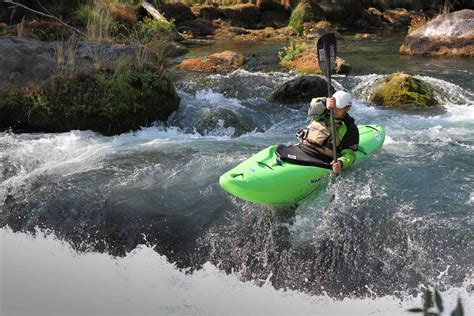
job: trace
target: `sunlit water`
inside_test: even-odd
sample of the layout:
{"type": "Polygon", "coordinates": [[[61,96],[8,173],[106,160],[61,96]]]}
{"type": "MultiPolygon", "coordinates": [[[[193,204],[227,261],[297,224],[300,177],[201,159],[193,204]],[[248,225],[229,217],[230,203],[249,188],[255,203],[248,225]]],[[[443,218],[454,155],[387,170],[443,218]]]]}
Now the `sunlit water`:
{"type": "MultiPolygon", "coordinates": [[[[293,142],[295,132],[307,122],[305,103],[288,107],[268,102],[266,97],[280,84],[297,75],[276,69],[268,73],[255,69],[241,70],[228,75],[207,75],[175,74],[182,105],[168,123],[113,137],[104,137],[88,131],[75,131],[59,134],[0,134],[0,172],[1,278],[0,311],[4,314],[145,314],[149,315],[294,314],[369,314],[398,315],[421,303],[419,295],[426,286],[438,286],[452,310],[459,295],[463,298],[468,313],[474,313],[472,289],[474,182],[474,92],[471,84],[474,70],[464,59],[452,59],[450,72],[439,71],[446,60],[399,57],[391,43],[357,43],[341,40],[341,54],[354,55],[354,75],[333,77],[335,86],[351,90],[356,98],[352,112],[357,122],[379,124],[386,128],[387,137],[382,150],[334,180],[325,179],[325,185],[298,205],[285,207],[267,207],[244,202],[228,195],[217,185],[219,176],[245,158],[270,144],[293,142]],[[408,68],[418,70],[412,73],[433,85],[442,108],[434,111],[412,112],[374,107],[365,101],[375,81],[383,74],[408,68]],[[226,119],[209,120],[213,113],[226,119]],[[373,61],[365,51],[372,47],[373,61]],[[401,63],[388,63],[391,57],[401,63]],[[361,67],[367,59],[366,72],[361,67]]],[[[268,46],[251,47],[257,56],[275,54],[275,43],[268,46]]]]}

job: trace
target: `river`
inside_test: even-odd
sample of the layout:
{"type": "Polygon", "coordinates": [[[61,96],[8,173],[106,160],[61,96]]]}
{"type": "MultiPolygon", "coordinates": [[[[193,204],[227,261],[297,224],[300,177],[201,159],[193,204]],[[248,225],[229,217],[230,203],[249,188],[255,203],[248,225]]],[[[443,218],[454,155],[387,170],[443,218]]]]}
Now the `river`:
{"type": "Polygon", "coordinates": [[[57,134],[26,134],[0,133],[0,195],[1,281],[0,310],[3,315],[249,315],[346,315],[401,315],[408,309],[422,304],[420,295],[428,285],[440,288],[447,308],[453,310],[458,296],[463,299],[466,315],[474,314],[473,294],[474,126],[474,66],[469,58],[424,58],[398,55],[403,36],[387,35],[377,40],[357,42],[346,36],[338,41],[340,55],[354,65],[352,74],[333,76],[333,85],[351,91],[356,99],[351,112],[357,123],[383,125],[387,131],[383,149],[335,179],[327,179],[317,193],[294,206],[272,207],[248,203],[228,195],[218,185],[219,176],[252,154],[271,144],[293,142],[298,129],[307,124],[306,103],[288,107],[268,102],[267,97],[279,85],[298,75],[277,67],[277,52],[285,43],[248,43],[220,42],[210,47],[194,48],[194,56],[230,48],[245,53],[249,61],[244,69],[225,75],[208,75],[173,72],[181,103],[180,109],[167,123],[112,137],[105,137],[89,131],[75,131],[57,134]],[[375,80],[395,71],[405,71],[432,84],[443,109],[431,111],[408,111],[376,107],[365,101],[375,80]]]}

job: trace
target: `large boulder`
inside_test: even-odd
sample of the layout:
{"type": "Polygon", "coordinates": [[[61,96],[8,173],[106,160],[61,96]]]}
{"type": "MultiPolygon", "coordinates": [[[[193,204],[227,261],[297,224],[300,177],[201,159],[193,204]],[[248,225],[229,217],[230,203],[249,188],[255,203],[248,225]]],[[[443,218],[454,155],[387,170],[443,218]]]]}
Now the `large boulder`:
{"type": "MultiPolygon", "coordinates": [[[[0,95],[12,87],[21,87],[42,82],[54,74],[60,72],[66,68],[73,68],[80,71],[86,71],[92,68],[106,68],[115,63],[118,59],[125,58],[131,60],[132,64],[136,59],[136,49],[130,45],[111,45],[95,42],[83,41],[76,43],[72,41],[62,42],[44,42],[33,39],[29,39],[12,37],[0,37],[0,95]],[[70,52],[74,53],[70,57],[70,52]]],[[[164,55],[171,57],[181,55],[189,51],[184,47],[178,43],[170,42],[165,48],[164,55]]],[[[152,41],[148,46],[151,51],[154,45],[152,41]]],[[[160,41],[158,49],[162,50],[162,44],[160,41]]]]}
{"type": "Polygon", "coordinates": [[[228,51],[224,51],[224,52],[212,54],[204,57],[189,59],[183,61],[178,67],[184,70],[203,72],[216,72],[221,73],[230,72],[235,70],[241,67],[245,63],[245,59],[244,55],[236,52],[228,51]]]}
{"type": "Polygon", "coordinates": [[[412,108],[421,108],[434,106],[438,104],[438,103],[433,94],[433,88],[428,84],[407,74],[401,73],[394,73],[377,82],[375,87],[369,96],[369,101],[378,105],[395,107],[412,108]]]}
{"type": "Polygon", "coordinates": [[[12,128],[30,132],[64,132],[77,129],[97,131],[105,135],[114,135],[148,126],[157,120],[166,121],[170,114],[178,109],[180,101],[174,86],[170,80],[150,69],[129,68],[114,72],[105,71],[58,75],[50,78],[40,85],[36,85],[21,89],[14,89],[8,94],[0,99],[0,129],[12,128]]]}
{"type": "Polygon", "coordinates": [[[256,5],[250,4],[241,4],[222,9],[221,10],[224,19],[228,21],[232,26],[242,27],[250,29],[254,29],[261,28],[261,14],[260,9],[256,5]]]}
{"type": "Polygon", "coordinates": [[[325,0],[323,1],[317,1],[322,11],[325,18],[330,21],[339,23],[343,25],[350,25],[354,23],[363,13],[364,9],[362,5],[359,0],[325,0]]]}
{"type": "Polygon", "coordinates": [[[194,19],[196,17],[191,10],[190,7],[180,2],[175,2],[177,3],[166,3],[160,6],[159,8],[163,15],[169,20],[173,19],[176,23],[194,19]]]}
{"type": "Polygon", "coordinates": [[[177,30],[182,33],[186,33],[192,35],[193,37],[200,36],[206,36],[214,34],[215,28],[212,23],[211,21],[204,19],[200,18],[196,18],[198,19],[187,21],[182,22],[178,24],[177,25],[177,30]]]}
{"type": "MultiPolygon", "coordinates": [[[[287,82],[278,87],[270,96],[270,101],[291,104],[291,103],[310,102],[313,97],[327,96],[327,82],[325,78],[321,76],[309,75],[301,76],[287,82]]],[[[331,93],[335,92],[334,88],[331,86],[331,93]]]]}
{"type": "Polygon", "coordinates": [[[420,28],[413,31],[406,36],[404,44],[400,48],[401,53],[413,55],[436,56],[474,56],[474,10],[469,10],[465,10],[459,11],[439,16],[420,28]]]}

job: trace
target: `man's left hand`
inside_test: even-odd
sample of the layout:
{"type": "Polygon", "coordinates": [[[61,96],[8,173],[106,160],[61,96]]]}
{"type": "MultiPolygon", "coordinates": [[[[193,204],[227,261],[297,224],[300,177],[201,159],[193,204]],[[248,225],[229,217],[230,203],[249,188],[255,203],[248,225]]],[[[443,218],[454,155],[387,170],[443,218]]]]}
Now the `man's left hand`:
{"type": "Polygon", "coordinates": [[[334,162],[335,161],[331,162],[332,170],[336,173],[340,173],[342,169],[342,166],[340,161],[334,162]]]}

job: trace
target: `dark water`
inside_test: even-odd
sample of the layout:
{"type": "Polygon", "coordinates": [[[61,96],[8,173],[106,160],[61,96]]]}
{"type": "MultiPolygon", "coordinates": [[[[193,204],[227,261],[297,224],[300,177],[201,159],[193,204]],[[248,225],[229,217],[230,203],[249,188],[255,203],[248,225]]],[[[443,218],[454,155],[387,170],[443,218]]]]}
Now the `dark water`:
{"type": "Polygon", "coordinates": [[[258,284],[268,280],[277,288],[293,289],[314,295],[325,293],[332,297],[379,295],[402,296],[419,292],[420,285],[469,288],[474,259],[473,244],[474,168],[474,98],[472,61],[458,58],[440,59],[401,56],[397,54],[401,36],[391,36],[372,42],[356,42],[346,38],[340,41],[340,54],[354,64],[353,73],[348,76],[334,76],[335,84],[351,90],[357,98],[352,112],[358,123],[380,124],[386,128],[387,136],[383,150],[334,180],[325,179],[325,185],[298,205],[279,207],[267,207],[244,202],[226,194],[218,185],[218,177],[243,159],[271,144],[294,141],[294,132],[307,123],[304,104],[291,108],[268,102],[266,98],[280,84],[294,77],[293,73],[282,72],[275,64],[276,52],[284,43],[220,44],[215,47],[198,49],[193,54],[237,48],[248,55],[247,69],[227,75],[204,75],[178,72],[174,74],[182,101],[180,109],[167,124],[113,137],[105,137],[89,132],[75,132],[60,134],[0,134],[0,226],[33,234],[37,228],[50,231],[80,251],[102,252],[121,257],[143,243],[152,245],[178,267],[197,271],[208,261],[226,273],[237,273],[242,280],[252,280],[258,284]],[[424,113],[381,109],[369,105],[364,99],[372,83],[383,74],[401,70],[418,76],[433,84],[444,110],[424,113]],[[222,119],[208,122],[214,113],[222,119]]]}

